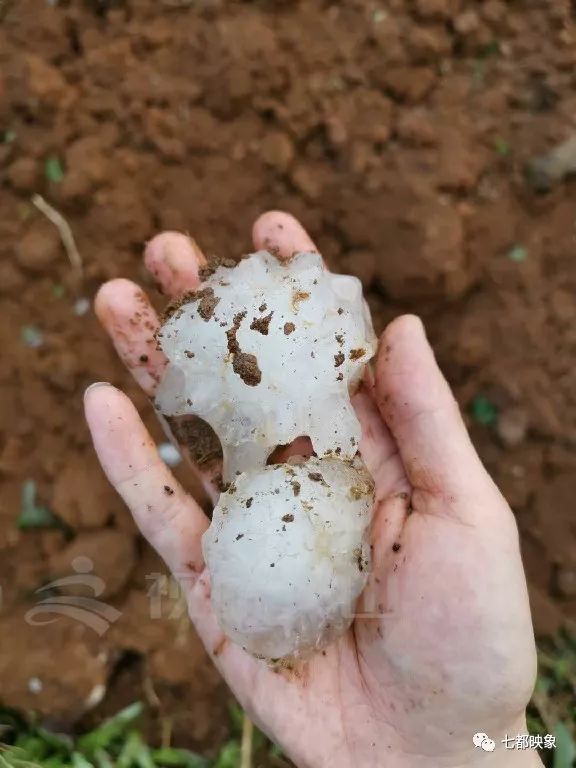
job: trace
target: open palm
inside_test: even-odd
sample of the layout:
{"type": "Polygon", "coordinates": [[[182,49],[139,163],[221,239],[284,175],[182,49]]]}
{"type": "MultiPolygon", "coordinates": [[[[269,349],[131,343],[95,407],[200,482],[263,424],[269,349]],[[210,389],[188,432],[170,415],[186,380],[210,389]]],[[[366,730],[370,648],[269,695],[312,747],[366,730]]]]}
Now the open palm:
{"type": "MultiPolygon", "coordinates": [[[[248,655],[224,637],[211,610],[209,577],[202,559],[200,537],[210,523],[198,505],[174,480],[128,398],[110,385],[89,388],[85,400],[87,418],[102,467],[131,510],[141,530],[183,584],[194,623],[210,655],[251,717],[300,766],[463,766],[489,759],[492,765],[540,764],[534,753],[507,751],[499,740],[525,731],[525,710],[534,682],[536,652],[515,522],[511,510],[487,474],[471,444],[454,399],[436,363],[419,319],[406,315],[395,320],[382,334],[374,372],[369,372],[353,401],[364,430],[360,450],[376,484],[376,504],[371,532],[373,569],[350,630],[327,650],[290,668],[274,669],[248,655]],[[494,754],[475,748],[471,736],[481,730],[497,742],[494,754]]],[[[159,321],[141,289],[127,280],[115,280],[102,287],[95,306],[119,353],[145,391],[152,396],[166,362],[151,336],[159,321]]],[[[154,239],[146,249],[145,262],[167,295],[196,289],[204,257],[191,239],[169,232],[154,239]]],[[[268,213],[254,224],[254,244],[287,259],[294,251],[315,249],[299,223],[285,213],[268,213]]],[[[215,499],[214,468],[202,476],[207,490],[215,499]]]]}

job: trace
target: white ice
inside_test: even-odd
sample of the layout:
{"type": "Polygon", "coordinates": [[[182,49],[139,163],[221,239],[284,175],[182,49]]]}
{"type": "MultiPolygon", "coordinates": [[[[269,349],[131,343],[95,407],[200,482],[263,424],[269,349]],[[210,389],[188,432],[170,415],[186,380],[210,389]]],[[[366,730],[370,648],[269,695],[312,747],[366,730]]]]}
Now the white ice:
{"type": "Polygon", "coordinates": [[[359,279],[329,273],[317,253],[299,253],[285,264],[264,250],[241,261],[235,268],[221,267],[203,283],[195,298],[179,307],[161,328],[159,342],[170,363],[156,397],[156,404],[164,415],[196,414],[208,422],[220,438],[224,455],[224,480],[231,481],[238,472],[250,472],[263,468],[274,447],[291,443],[297,436],[308,435],[318,456],[336,455],[351,459],[356,454],[361,428],[350,403],[350,392],[357,386],[365,366],[376,350],[376,340],[359,279]]]}
{"type": "Polygon", "coordinates": [[[357,599],[365,584],[370,564],[370,552],[367,539],[373,503],[373,482],[358,457],[353,463],[334,458],[312,458],[297,463],[272,465],[255,474],[241,474],[220,498],[210,527],[203,537],[203,551],[210,572],[212,603],[221,627],[230,638],[254,655],[269,659],[304,656],[323,647],[346,630],[352,620],[357,599]]]}

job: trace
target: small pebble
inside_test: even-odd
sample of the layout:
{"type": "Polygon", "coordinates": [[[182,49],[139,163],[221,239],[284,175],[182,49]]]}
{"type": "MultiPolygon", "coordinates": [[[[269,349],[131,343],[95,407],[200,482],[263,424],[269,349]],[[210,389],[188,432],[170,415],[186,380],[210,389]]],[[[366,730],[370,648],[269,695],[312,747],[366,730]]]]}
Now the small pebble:
{"type": "Polygon", "coordinates": [[[163,461],[170,467],[175,467],[181,462],[182,456],[176,447],[171,442],[166,442],[158,445],[158,452],[163,461]]]}
{"type": "Polygon", "coordinates": [[[568,567],[560,567],[556,575],[556,586],[561,595],[568,598],[572,598],[576,596],[576,569],[568,567]]]}
{"type": "Polygon", "coordinates": [[[514,407],[502,411],[499,416],[496,427],[497,433],[504,446],[510,448],[514,448],[520,445],[525,439],[528,427],[528,419],[527,414],[523,409],[514,407]]]}
{"type": "Polygon", "coordinates": [[[479,27],[479,20],[475,11],[467,11],[456,17],[454,21],[454,27],[457,33],[463,36],[469,35],[477,31],[479,27]]]}
{"type": "Polygon", "coordinates": [[[106,686],[102,684],[97,684],[91,691],[84,703],[86,709],[91,709],[97,706],[103,699],[106,692],[106,686]]]}

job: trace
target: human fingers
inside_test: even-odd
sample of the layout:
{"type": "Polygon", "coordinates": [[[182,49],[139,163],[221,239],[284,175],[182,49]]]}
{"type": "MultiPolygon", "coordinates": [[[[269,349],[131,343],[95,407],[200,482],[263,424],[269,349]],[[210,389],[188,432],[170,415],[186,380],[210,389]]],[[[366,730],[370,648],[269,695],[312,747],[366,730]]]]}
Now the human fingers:
{"type": "Polygon", "coordinates": [[[381,337],[376,366],[376,398],[379,409],[398,446],[403,465],[412,486],[420,491],[443,498],[448,509],[460,496],[473,497],[476,491],[495,490],[471,442],[456,401],[436,361],[420,319],[414,316],[407,315],[398,318],[389,325],[381,337]]]}
{"type": "Polygon", "coordinates": [[[254,223],[252,233],[255,248],[259,250],[266,250],[274,254],[280,259],[289,259],[295,252],[314,251],[318,250],[314,243],[302,225],[290,214],[280,211],[268,211],[260,216],[254,223]]]}
{"type": "Polygon", "coordinates": [[[166,358],[158,348],[154,335],[159,326],[158,317],[144,291],[136,284],[128,280],[119,278],[105,283],[97,293],[95,301],[95,313],[109,335],[120,358],[147,395],[153,395],[166,365],[166,358]]]}
{"type": "Polygon", "coordinates": [[[186,235],[178,232],[163,232],[147,243],[144,254],[144,261],[147,268],[156,281],[161,292],[169,296],[177,296],[188,291],[194,291],[201,283],[200,271],[207,263],[206,258],[194,240],[186,235]]]}
{"type": "Polygon", "coordinates": [[[222,659],[217,660],[220,666],[229,665],[240,653],[240,649],[230,648],[213,614],[210,601],[210,582],[201,550],[201,536],[208,527],[209,521],[197,503],[181,487],[159,456],[154,442],[147,431],[131,401],[119,390],[104,383],[87,388],[84,399],[86,418],[100,463],[109,480],[129,508],[142,534],[163,559],[182,586],[191,615],[210,653],[215,657],[222,655],[222,659]]]}
{"type": "Polygon", "coordinates": [[[154,443],[129,398],[111,385],[102,384],[87,388],[84,400],[85,414],[100,463],[109,480],[129,508],[142,534],[161,556],[176,576],[194,579],[204,568],[201,546],[201,536],[208,526],[208,519],[193,498],[184,491],[160,457],[154,443]]]}
{"type": "MultiPolygon", "coordinates": [[[[99,291],[96,302],[97,315],[110,336],[121,359],[147,394],[153,397],[168,361],[158,348],[154,335],[160,325],[159,319],[145,294],[139,286],[126,280],[116,280],[104,285],[99,291]]],[[[178,233],[166,232],[155,237],[147,246],[144,258],[148,268],[156,280],[162,292],[170,295],[177,294],[197,288],[200,280],[199,271],[206,263],[204,256],[191,239],[178,233]]],[[[213,501],[218,494],[214,484],[221,472],[220,462],[214,462],[208,467],[192,466],[213,501]]],[[[193,456],[193,447],[184,440],[184,446],[193,456]]],[[[178,433],[178,420],[171,425],[173,432],[178,433]]],[[[175,435],[181,443],[180,434],[175,435]]]]}

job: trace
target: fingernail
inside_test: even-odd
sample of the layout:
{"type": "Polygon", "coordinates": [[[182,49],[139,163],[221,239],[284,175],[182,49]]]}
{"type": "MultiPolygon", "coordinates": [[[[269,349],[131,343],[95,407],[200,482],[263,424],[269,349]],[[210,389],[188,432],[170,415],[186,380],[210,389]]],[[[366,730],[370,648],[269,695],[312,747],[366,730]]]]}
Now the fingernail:
{"type": "Polygon", "coordinates": [[[103,387],[110,386],[112,385],[108,382],[94,382],[85,389],[83,398],[86,399],[87,396],[89,392],[98,388],[103,387]]]}

